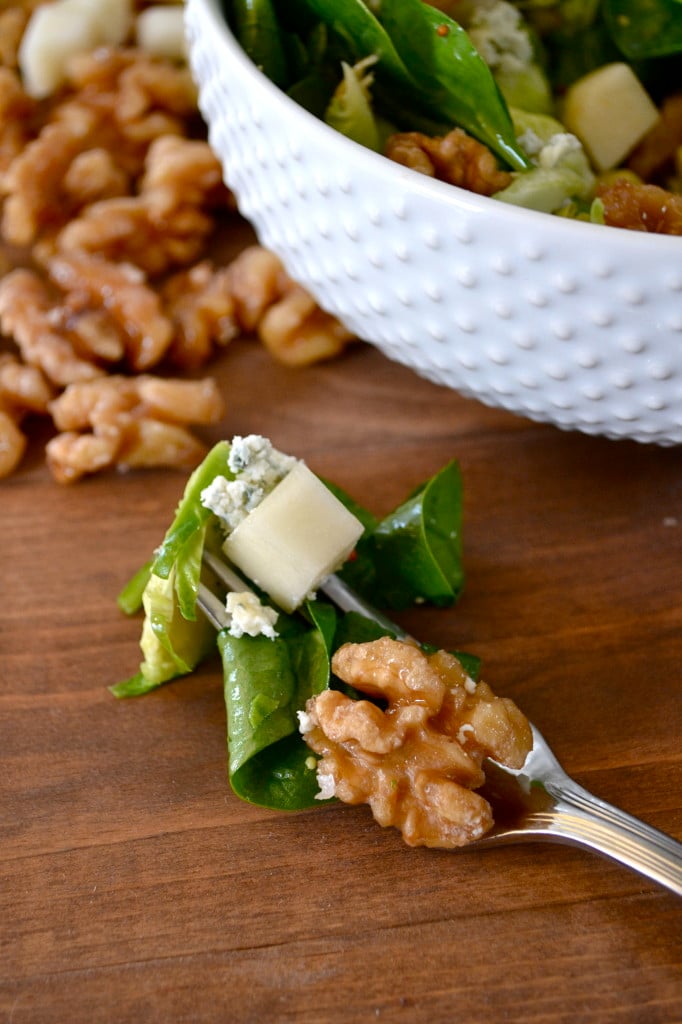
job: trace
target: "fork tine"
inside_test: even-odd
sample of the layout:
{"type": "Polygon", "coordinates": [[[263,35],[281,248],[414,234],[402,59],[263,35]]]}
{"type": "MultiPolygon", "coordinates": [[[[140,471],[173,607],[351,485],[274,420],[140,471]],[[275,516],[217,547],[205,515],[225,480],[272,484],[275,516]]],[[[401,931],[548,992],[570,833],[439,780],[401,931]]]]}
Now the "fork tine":
{"type": "MultiPolygon", "coordinates": [[[[227,628],[231,625],[232,617],[227,611],[223,602],[217,597],[206,583],[201,580],[197,594],[197,602],[200,608],[215,628],[220,631],[227,628]]],[[[228,590],[241,592],[252,590],[227,564],[210,552],[204,549],[202,553],[202,562],[225,586],[228,590]]]]}
{"type": "Polygon", "coordinates": [[[231,617],[222,603],[205,583],[200,582],[197,595],[197,602],[200,608],[214,627],[219,631],[229,627],[231,623],[231,617]]]}
{"type": "Polygon", "coordinates": [[[318,588],[335,604],[343,611],[353,611],[371,619],[398,639],[403,640],[409,640],[413,639],[404,630],[363,599],[339,577],[332,574],[323,580],[318,588]]]}
{"type": "MultiPolygon", "coordinates": [[[[224,605],[203,580],[199,585],[197,596],[197,603],[216,630],[228,629],[232,620],[224,605]]],[[[225,586],[230,591],[245,592],[243,591],[253,592],[246,582],[233,571],[229,565],[205,549],[202,554],[202,561],[225,586]]]]}
{"type": "MultiPolygon", "coordinates": [[[[331,574],[320,583],[319,588],[341,611],[353,611],[373,620],[399,639],[408,640],[413,639],[402,628],[362,598],[338,576],[331,574]]],[[[202,561],[229,590],[253,592],[251,587],[223,560],[205,549],[202,555],[202,561]]],[[[226,617],[229,625],[229,616],[209,589],[202,584],[200,588],[199,599],[204,599],[206,606],[204,610],[214,624],[226,617]]]]}
{"type": "Polygon", "coordinates": [[[252,592],[251,587],[239,576],[233,571],[229,565],[208,551],[203,550],[202,560],[226,586],[230,590],[242,592],[247,591],[252,592]]]}
{"type": "MultiPolygon", "coordinates": [[[[331,574],[320,583],[319,588],[340,610],[356,612],[372,620],[398,639],[412,641],[412,637],[398,625],[362,598],[338,576],[331,574]]],[[[241,592],[246,591],[253,593],[252,588],[223,560],[205,549],[202,554],[202,561],[229,590],[241,592]]],[[[198,603],[217,630],[230,626],[231,617],[219,600],[205,584],[201,583],[198,594],[198,603]]]]}

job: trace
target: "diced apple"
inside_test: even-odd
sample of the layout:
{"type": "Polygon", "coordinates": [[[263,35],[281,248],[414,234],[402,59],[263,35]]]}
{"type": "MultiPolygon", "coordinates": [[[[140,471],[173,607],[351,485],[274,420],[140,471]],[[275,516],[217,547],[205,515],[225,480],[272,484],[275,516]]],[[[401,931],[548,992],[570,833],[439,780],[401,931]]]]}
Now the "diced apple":
{"type": "Polygon", "coordinates": [[[43,4],[35,8],[24,32],[18,54],[24,86],[29,95],[41,100],[53,93],[64,83],[68,61],[75,55],[87,52],[101,45],[119,45],[125,40],[132,23],[132,0],[57,0],[53,3],[43,4]]]}
{"type": "Polygon", "coordinates": [[[183,60],[186,54],[184,31],[184,15],[182,6],[167,4],[147,8],[138,15],[136,25],[136,40],[139,47],[153,56],[178,61],[183,60]]]}
{"type": "Polygon", "coordinates": [[[362,524],[303,463],[299,462],[245,519],[233,531],[224,542],[224,551],[230,561],[287,612],[295,610],[324,578],[339,567],[352,550],[363,531],[362,524]]]}
{"type": "Polygon", "coordinates": [[[133,5],[132,0],[76,0],[76,6],[81,10],[83,19],[92,21],[97,27],[98,35],[98,45],[106,45],[115,46],[123,44],[133,25],[133,5]]]}
{"type": "Polygon", "coordinates": [[[98,41],[97,27],[89,20],[81,18],[78,7],[74,2],[61,2],[39,6],[33,12],[23,35],[18,56],[24,86],[28,94],[38,99],[44,98],[55,92],[64,81],[66,64],[71,56],[93,49],[98,41]]]}
{"type": "Polygon", "coordinates": [[[598,171],[608,170],[617,166],[655,124],[659,116],[658,110],[629,65],[617,62],[603,66],[576,81],[567,92],[563,109],[563,121],[567,129],[580,139],[598,171]]]}

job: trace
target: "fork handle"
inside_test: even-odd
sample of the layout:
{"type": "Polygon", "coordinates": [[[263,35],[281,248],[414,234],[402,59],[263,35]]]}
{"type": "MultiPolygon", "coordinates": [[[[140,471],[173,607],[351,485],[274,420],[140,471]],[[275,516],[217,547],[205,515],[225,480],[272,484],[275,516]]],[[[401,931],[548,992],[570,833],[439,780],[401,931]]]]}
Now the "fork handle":
{"type": "Polygon", "coordinates": [[[558,800],[549,815],[553,820],[546,827],[547,836],[601,853],[662,885],[678,895],[682,895],[682,845],[671,837],[595,796],[571,780],[571,785],[554,785],[545,783],[547,790],[558,800]]]}
{"type": "MultiPolygon", "coordinates": [[[[677,894],[682,896],[682,845],[670,837],[597,797],[573,781],[552,757],[548,768],[553,780],[544,774],[542,780],[545,789],[556,801],[551,810],[533,813],[518,833],[509,830],[492,841],[525,841],[531,833],[538,839],[555,840],[599,852],[657,882],[677,894]]],[[[320,589],[343,610],[357,612],[373,619],[399,638],[409,639],[402,629],[363,600],[337,576],[331,575],[320,585],[320,589]]]]}

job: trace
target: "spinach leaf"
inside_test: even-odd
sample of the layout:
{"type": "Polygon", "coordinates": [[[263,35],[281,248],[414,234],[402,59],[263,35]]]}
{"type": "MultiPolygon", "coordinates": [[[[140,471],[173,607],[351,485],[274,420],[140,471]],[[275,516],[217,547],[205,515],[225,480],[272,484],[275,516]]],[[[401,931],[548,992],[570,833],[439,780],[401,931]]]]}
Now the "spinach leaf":
{"type": "Polygon", "coordinates": [[[564,25],[548,35],[545,42],[549,55],[548,71],[554,90],[561,94],[575,81],[591,71],[607,63],[620,60],[622,56],[615,45],[601,16],[592,24],[575,28],[564,25]]]}
{"type": "Polygon", "coordinates": [[[290,734],[264,749],[255,757],[246,762],[230,780],[233,790],[242,800],[275,810],[294,811],[309,808],[321,802],[315,799],[319,789],[315,769],[316,757],[298,734],[290,734]]]}
{"type": "Polygon", "coordinates": [[[623,54],[631,60],[664,56],[682,52],[682,0],[603,0],[604,16],[613,40],[623,54]]]}
{"type": "Polygon", "coordinates": [[[384,636],[389,635],[383,627],[374,621],[356,612],[348,612],[339,617],[334,639],[334,651],[346,643],[364,643],[379,639],[384,636]]]}
{"type": "Polygon", "coordinates": [[[330,41],[326,25],[321,22],[316,22],[313,28],[305,34],[288,33],[285,37],[292,82],[287,92],[291,99],[320,119],[324,121],[324,114],[338,83],[337,69],[339,62],[347,56],[345,50],[336,57],[334,41],[330,41]]]}
{"type": "Polygon", "coordinates": [[[329,605],[326,611],[318,609],[313,616],[317,621],[311,628],[295,617],[281,616],[277,626],[283,631],[276,640],[246,636],[235,638],[225,630],[218,634],[218,646],[222,657],[228,728],[229,774],[232,787],[243,800],[287,811],[312,805],[317,788],[314,769],[310,765],[311,753],[299,735],[297,710],[303,709],[308,698],[328,687],[330,671],[330,648],[335,612],[329,605]]]}
{"type": "Polygon", "coordinates": [[[376,15],[363,0],[306,0],[307,8],[327,25],[330,31],[345,41],[356,60],[375,54],[379,60],[376,66],[377,94],[388,98],[394,92],[393,112],[388,110],[389,121],[436,124],[441,131],[446,131],[455,123],[487,145],[508,165],[518,170],[526,170],[530,165],[526,155],[517,143],[506,104],[490,70],[473,45],[464,29],[454,20],[420,0],[384,0],[376,6],[376,15]],[[403,114],[395,117],[396,109],[403,114]]]}
{"type": "Polygon", "coordinates": [[[434,117],[457,124],[491,148],[505,163],[517,170],[526,170],[530,165],[528,158],[517,142],[508,109],[490,70],[460,25],[439,10],[419,0],[381,0],[378,17],[402,60],[419,86],[422,100],[434,117]]]}
{"type": "Polygon", "coordinates": [[[365,599],[382,608],[401,609],[426,601],[443,607],[457,601],[464,584],[464,572],[462,560],[462,474],[456,461],[452,461],[432,478],[420,486],[404,503],[361,538],[357,546],[357,557],[345,565],[339,573],[348,584],[358,590],[365,599]]]}
{"type": "Polygon", "coordinates": [[[334,33],[345,41],[356,60],[371,55],[378,56],[378,68],[395,80],[409,87],[415,87],[414,78],[399,55],[393,42],[388,33],[363,0],[306,0],[307,8],[323,21],[334,33]]]}
{"type": "Polygon", "coordinates": [[[230,18],[241,46],[257,67],[280,88],[286,88],[289,82],[289,73],[284,41],[271,0],[230,0],[230,18]]]}

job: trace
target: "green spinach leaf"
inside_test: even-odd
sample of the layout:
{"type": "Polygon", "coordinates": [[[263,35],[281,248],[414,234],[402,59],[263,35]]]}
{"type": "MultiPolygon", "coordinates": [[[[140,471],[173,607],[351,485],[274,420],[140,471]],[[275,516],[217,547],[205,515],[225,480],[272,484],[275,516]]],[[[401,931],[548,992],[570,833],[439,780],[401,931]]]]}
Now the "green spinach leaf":
{"type": "Polygon", "coordinates": [[[645,58],[660,57],[682,52],[682,0],[604,0],[603,6],[605,19],[614,42],[626,57],[635,61],[645,58]]]}
{"type": "Polygon", "coordinates": [[[415,87],[414,78],[399,55],[393,41],[380,22],[362,0],[306,0],[308,9],[323,21],[331,31],[344,40],[356,60],[375,54],[378,59],[378,69],[387,74],[393,79],[409,87],[415,87]]]}
{"type": "Polygon", "coordinates": [[[382,608],[403,609],[417,603],[428,602],[442,607],[456,602],[464,585],[464,572],[462,556],[462,530],[463,494],[461,472],[457,462],[452,461],[432,478],[420,486],[412,496],[362,537],[357,546],[357,557],[345,565],[339,574],[367,600],[382,608]]]}
{"type": "Polygon", "coordinates": [[[251,59],[279,88],[286,88],[289,83],[289,72],[284,39],[271,0],[231,0],[231,20],[240,44],[251,59]]]}
{"type": "Polygon", "coordinates": [[[422,100],[435,118],[459,125],[491,148],[505,163],[517,170],[526,170],[531,164],[517,142],[508,109],[491,72],[462,27],[453,19],[421,0],[381,0],[378,17],[402,60],[419,86],[422,100]]]}
{"type": "Polygon", "coordinates": [[[311,754],[299,734],[297,711],[303,709],[308,698],[328,687],[330,672],[330,648],[335,612],[329,605],[326,610],[317,610],[314,615],[316,623],[310,628],[297,618],[281,616],[277,626],[283,631],[275,640],[259,637],[233,637],[226,630],[218,634],[218,646],[222,657],[228,729],[229,776],[234,791],[246,801],[287,810],[310,806],[317,791],[314,768],[310,766],[311,754]]]}

